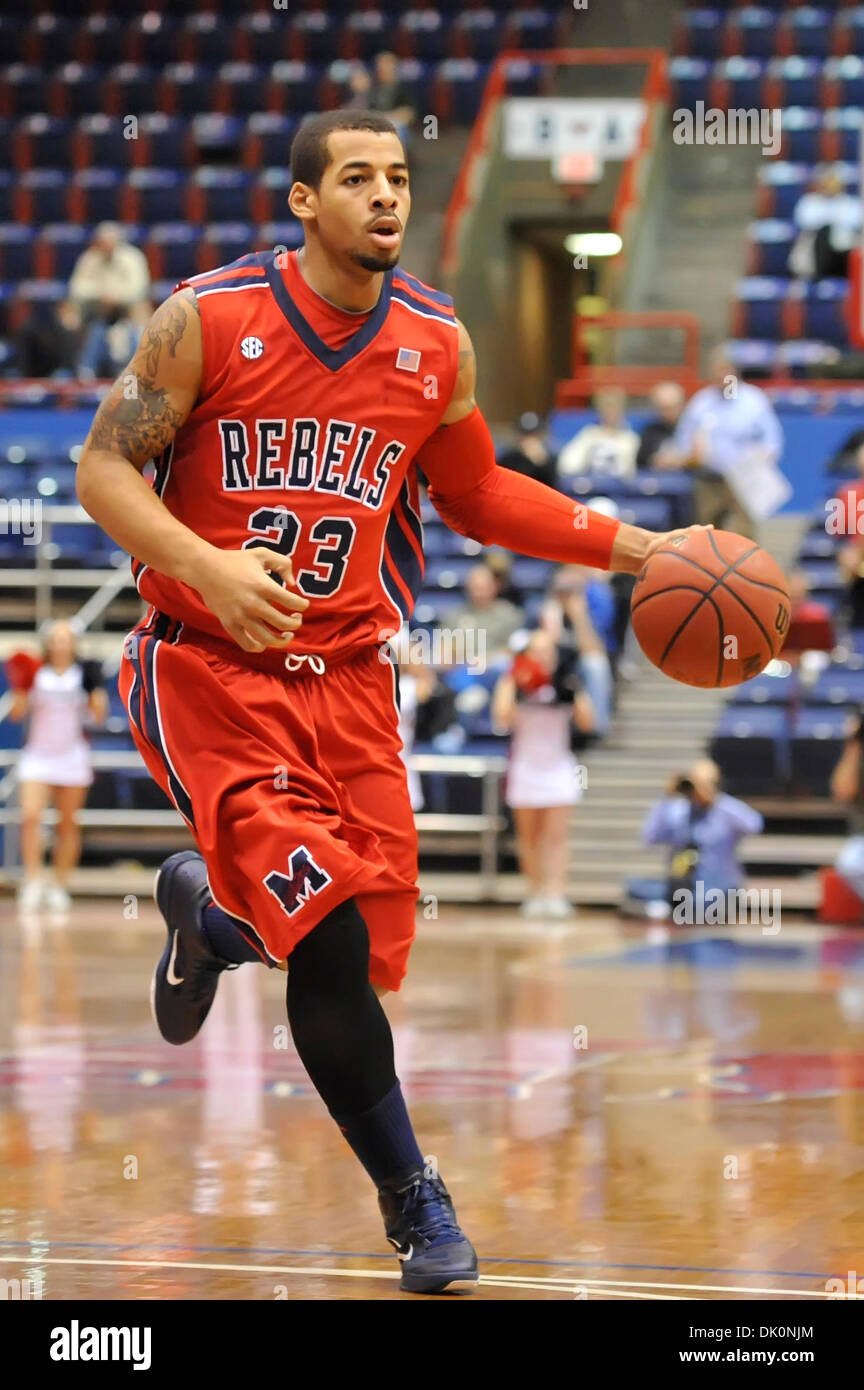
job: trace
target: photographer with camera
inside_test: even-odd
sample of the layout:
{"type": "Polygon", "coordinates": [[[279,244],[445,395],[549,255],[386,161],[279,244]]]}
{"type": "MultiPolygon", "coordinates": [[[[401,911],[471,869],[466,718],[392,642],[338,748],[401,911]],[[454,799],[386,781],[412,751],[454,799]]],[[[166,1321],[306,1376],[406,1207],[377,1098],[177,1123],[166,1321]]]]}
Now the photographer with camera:
{"type": "Polygon", "coordinates": [[[576,655],[567,645],[559,646],[549,632],[539,629],[530,634],[527,645],[496,685],[492,706],[493,724],[512,734],[505,796],[514,815],[520,865],[530,890],[521,910],[526,917],[566,918],[574,911],[566,896],[570,810],[582,798],[584,771],[574,755],[588,743],[595,727],[595,710],[579,676],[576,655]]]}
{"type": "Polygon", "coordinates": [[[862,776],[862,752],[864,748],[864,710],[860,710],[850,721],[843,753],[834,770],[831,781],[831,792],[834,799],[850,807],[849,823],[852,834],[840,851],[835,864],[836,871],[858,897],[864,901],[864,780],[862,776]]]}
{"type": "Polygon", "coordinates": [[[713,889],[724,893],[744,886],[744,873],[737,856],[737,845],[744,836],[761,832],[764,824],[762,815],[740,800],[719,791],[720,773],[716,764],[708,759],[700,759],[685,774],[673,777],[667,790],[667,795],[650,809],[642,828],[642,842],[646,845],[667,844],[672,850],[669,876],[664,895],[671,904],[674,900],[672,895],[683,887],[695,893],[695,884],[702,883],[704,895],[713,889]]]}

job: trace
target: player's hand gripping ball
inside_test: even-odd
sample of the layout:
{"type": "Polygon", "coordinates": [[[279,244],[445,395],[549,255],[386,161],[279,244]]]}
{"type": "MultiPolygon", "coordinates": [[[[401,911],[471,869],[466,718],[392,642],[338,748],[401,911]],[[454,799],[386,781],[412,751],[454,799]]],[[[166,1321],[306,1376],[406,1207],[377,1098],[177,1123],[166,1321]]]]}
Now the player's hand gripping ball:
{"type": "Polygon", "coordinates": [[[651,555],[637,578],[631,600],[632,625],[639,644],[651,662],[670,677],[685,684],[706,688],[735,686],[757,675],[780,652],[790,624],[790,600],[787,582],[775,560],[755,542],[733,533],[714,530],[695,530],[674,537],[651,555]]]}

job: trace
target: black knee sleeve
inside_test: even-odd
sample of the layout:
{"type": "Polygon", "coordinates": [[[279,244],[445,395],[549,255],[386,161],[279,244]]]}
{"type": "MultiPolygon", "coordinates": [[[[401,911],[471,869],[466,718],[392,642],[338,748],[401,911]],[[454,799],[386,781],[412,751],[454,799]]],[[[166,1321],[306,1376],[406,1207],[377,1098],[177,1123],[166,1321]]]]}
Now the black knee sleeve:
{"type": "Polygon", "coordinates": [[[376,1105],[396,1083],[392,1035],[389,1022],[368,978],[369,944],[367,926],[353,898],[333,909],[295,948],[288,960],[287,1003],[289,1023],[296,1048],[318,1092],[331,1112],[342,1116],[360,1114],[376,1105]]]}

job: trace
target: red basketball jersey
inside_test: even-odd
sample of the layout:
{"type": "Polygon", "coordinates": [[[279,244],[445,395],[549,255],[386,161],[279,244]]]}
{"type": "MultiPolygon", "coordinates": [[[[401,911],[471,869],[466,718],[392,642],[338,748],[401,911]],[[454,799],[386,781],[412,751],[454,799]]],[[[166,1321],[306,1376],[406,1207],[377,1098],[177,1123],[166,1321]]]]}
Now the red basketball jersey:
{"type": "MultiPolygon", "coordinates": [[[[275,252],[248,255],[229,265],[181,283],[194,289],[200,309],[203,345],[203,375],[199,401],[158,463],[154,487],[173,516],[222,550],[264,545],[291,556],[296,586],[311,601],[290,650],[326,654],[380,641],[399,627],[410,612],[423,575],[422,537],[414,456],[439,423],[452,394],[458,370],[457,325],[452,300],[398,269],[385,273],[379,302],[339,347],[327,346],[298,307],[296,257],[282,270],[275,252]]],[[[172,618],[223,638],[227,635],[193,587],[165,577],[133,559],[133,572],[141,597],[172,618]]]]}

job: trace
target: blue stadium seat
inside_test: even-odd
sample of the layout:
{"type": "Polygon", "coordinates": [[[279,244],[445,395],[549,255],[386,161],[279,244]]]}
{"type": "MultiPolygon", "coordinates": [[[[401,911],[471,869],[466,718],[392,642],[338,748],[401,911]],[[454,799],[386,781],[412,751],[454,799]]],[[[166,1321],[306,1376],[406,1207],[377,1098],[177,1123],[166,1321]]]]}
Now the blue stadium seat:
{"type": "Polygon", "coordinates": [[[675,108],[694,109],[698,101],[705,101],[711,66],[707,59],[677,57],[672,59],[669,65],[669,74],[672,91],[672,103],[675,108]]]}
{"type": "Polygon", "coordinates": [[[445,58],[445,21],[439,10],[418,7],[409,9],[399,16],[395,29],[399,51],[408,53],[426,62],[437,62],[445,58]]]}
{"type": "Polygon", "coordinates": [[[213,109],[213,95],[215,83],[214,69],[202,65],[189,63],[169,63],[161,71],[161,80],[159,84],[159,94],[155,102],[152,90],[146,105],[158,105],[160,109],[170,109],[176,114],[191,116],[213,109]]]}
{"type": "Polygon", "coordinates": [[[120,216],[121,197],[124,184],[122,173],[112,168],[90,168],[76,171],[71,178],[72,198],[80,200],[81,214],[85,221],[95,223],[105,220],[117,220],[120,216]]]}
{"type": "Polygon", "coordinates": [[[209,224],[204,229],[204,242],[213,252],[216,265],[226,264],[246,254],[252,249],[255,239],[255,232],[251,223],[239,221],[226,221],[209,224]]]}
{"type": "Polygon", "coordinates": [[[52,84],[65,114],[73,118],[99,111],[103,106],[102,72],[96,65],[69,62],[56,69],[52,84]]]}
{"type": "Polygon", "coordinates": [[[860,146],[862,127],[864,123],[864,112],[859,106],[843,106],[824,111],[823,125],[826,132],[830,132],[839,142],[838,156],[843,160],[852,162],[857,159],[860,146]]]}
{"type": "Polygon", "coordinates": [[[622,522],[651,530],[666,530],[672,526],[672,508],[668,498],[634,497],[619,500],[619,517],[622,522]]]}
{"type": "Polygon", "coordinates": [[[76,124],[78,140],[86,152],[85,161],[88,166],[122,167],[128,162],[130,150],[128,139],[124,135],[125,124],[121,117],[99,113],[81,117],[76,124]]]}
{"type": "Polygon", "coordinates": [[[781,707],[727,706],[721,716],[710,745],[710,755],[720,767],[726,788],[731,794],[746,795],[763,792],[766,786],[784,782],[788,771],[788,724],[786,711],[781,707]]]}
{"type": "Polygon", "coordinates": [[[513,10],[506,21],[507,46],[522,49],[539,50],[555,47],[556,35],[557,13],[554,9],[533,7],[513,10]]]}
{"type": "Polygon", "coordinates": [[[823,339],[840,347],[848,346],[847,304],[849,292],[848,281],[836,279],[827,279],[803,285],[804,304],[803,330],[808,337],[823,339]]]}
{"type": "Polygon", "coordinates": [[[76,262],[88,243],[89,235],[85,227],[72,223],[47,224],[41,230],[41,241],[52,249],[52,273],[54,277],[66,279],[70,278],[76,262]]]}
{"type": "Polygon", "coordinates": [[[459,56],[468,56],[481,63],[489,63],[496,57],[501,47],[503,20],[502,16],[488,7],[478,10],[468,10],[455,17],[451,32],[459,56]]]}
{"type": "Polygon", "coordinates": [[[51,66],[70,61],[75,57],[74,44],[76,29],[70,21],[63,16],[56,13],[43,13],[34,16],[31,20],[28,37],[28,46],[31,56],[38,59],[44,65],[51,66]]]}
{"type": "Polygon", "coordinates": [[[157,91],[160,74],[156,69],[137,63],[124,62],[110,69],[106,76],[107,95],[112,102],[113,109],[123,113],[140,113],[160,104],[157,91]]]}
{"type": "Polygon", "coordinates": [[[746,335],[761,339],[779,339],[784,337],[783,308],[789,294],[789,280],[767,277],[748,277],[737,282],[736,296],[740,310],[741,330],[746,335]]]}
{"type": "Polygon", "coordinates": [[[826,81],[836,85],[836,104],[840,106],[864,106],[864,60],[856,55],[848,55],[840,58],[828,58],[824,65],[824,77],[826,81]]]}
{"type": "Polygon", "coordinates": [[[807,165],[777,160],[759,166],[758,182],[767,192],[767,199],[771,205],[767,214],[776,218],[790,218],[797,202],[807,189],[811,176],[811,171],[807,165]]]}
{"type": "MultiPolygon", "coordinates": [[[[454,121],[464,124],[473,123],[478,112],[487,75],[487,67],[469,59],[449,59],[438,65],[437,80],[443,93],[448,113],[454,121]]],[[[530,78],[536,65],[526,62],[511,64],[508,76],[508,89],[512,91],[530,78]]]]}
{"type": "Polygon", "coordinates": [[[816,163],[820,157],[820,146],[823,121],[823,114],[819,109],[793,106],[783,110],[781,121],[782,137],[781,157],[786,161],[816,163]]]}
{"type": "Polygon", "coordinates": [[[35,223],[54,222],[64,220],[67,214],[67,190],[68,174],[62,169],[35,169],[22,172],[19,179],[19,186],[30,199],[30,220],[35,223]]]}
{"type": "Polygon", "coordinates": [[[392,22],[389,16],[380,9],[360,10],[355,8],[346,18],[342,26],[350,49],[359,58],[368,62],[379,52],[387,48],[392,22]]]}
{"type": "Polygon", "coordinates": [[[511,571],[512,582],[523,591],[536,591],[545,592],[553,571],[553,565],[545,560],[521,556],[516,556],[513,561],[511,571]]]}
{"type": "Polygon", "coordinates": [[[832,665],[821,671],[814,684],[805,691],[805,702],[810,707],[827,705],[832,706],[854,706],[864,703],[864,670],[832,665]]]}
{"type": "Polygon", "coordinates": [[[788,36],[792,51],[796,54],[809,57],[824,58],[828,56],[831,39],[831,16],[829,11],[807,5],[789,11],[781,17],[780,27],[788,36]]]}
{"type": "Polygon", "coordinates": [[[728,106],[735,108],[759,108],[763,103],[762,96],[763,80],[767,65],[762,60],[750,58],[732,57],[718,62],[713,66],[713,76],[714,80],[728,85],[728,106]]]}
{"type": "Polygon", "coordinates": [[[763,673],[750,680],[746,681],[735,689],[729,703],[733,706],[787,705],[794,700],[798,692],[798,671],[792,670],[782,675],[771,675],[763,673]]]}
{"type": "Polygon", "coordinates": [[[143,222],[182,220],[185,215],[185,175],[175,170],[143,167],[130,169],[127,182],[128,187],[135,195],[136,216],[143,222]]]}
{"type": "Polygon", "coordinates": [[[43,114],[39,114],[24,118],[18,125],[13,138],[23,154],[23,166],[68,166],[71,162],[71,127],[68,121],[43,114]]]}
{"type": "MultiPolygon", "coordinates": [[[[540,94],[542,68],[540,64],[526,59],[515,59],[507,62],[505,71],[508,94],[512,96],[534,96],[540,94]]],[[[484,64],[472,79],[476,82],[476,106],[478,107],[488,73],[488,69],[484,64]]],[[[463,119],[474,120],[476,113],[476,108],[473,113],[463,119]]],[[[471,74],[467,72],[462,80],[471,81],[471,74]]]]}
{"type": "Polygon", "coordinates": [[[811,107],[820,105],[820,91],[823,65],[819,59],[795,55],[785,58],[772,59],[768,64],[767,73],[770,80],[778,84],[780,106],[785,107],[790,105],[811,107]]]}
{"type": "Polygon", "coordinates": [[[844,709],[802,709],[796,719],[790,743],[791,779],[792,790],[797,793],[818,796],[829,796],[831,775],[842,750],[845,738],[848,715],[844,709]]]}
{"type": "Polygon", "coordinates": [[[215,113],[207,113],[193,118],[191,125],[191,142],[199,162],[228,163],[237,164],[241,162],[241,153],[246,135],[246,122],[243,118],[215,113]]]}
{"type": "Polygon", "coordinates": [[[182,167],[186,161],[185,138],[188,127],[186,120],[182,117],[156,112],[142,115],[139,120],[139,136],[145,143],[145,163],[151,167],[182,167]]]}
{"type": "Polygon", "coordinates": [[[149,9],[131,19],[125,27],[129,56],[135,60],[159,68],[171,62],[177,56],[178,35],[175,21],[163,12],[149,9]]]}
{"type": "Polygon", "coordinates": [[[216,97],[225,102],[229,111],[236,115],[247,115],[261,110],[267,71],[263,66],[244,62],[233,61],[220,66],[217,73],[216,97]]]}
{"type": "Polygon", "coordinates": [[[202,220],[209,222],[228,221],[238,221],[251,218],[250,195],[254,176],[244,170],[206,166],[195,171],[189,184],[200,191],[203,202],[202,220]]]}
{"type": "Polygon", "coordinates": [[[45,87],[45,76],[38,66],[21,63],[15,63],[0,69],[0,85],[8,91],[11,116],[21,117],[42,112],[46,106],[45,87]]]}
{"type": "Polygon", "coordinates": [[[273,112],[258,112],[250,116],[246,126],[247,148],[258,147],[254,157],[258,167],[286,162],[297,123],[296,118],[273,112]]]}
{"type": "Polygon", "coordinates": [[[691,57],[715,60],[722,54],[721,40],[724,22],[723,12],[716,8],[710,9],[699,8],[684,11],[679,20],[682,32],[683,45],[691,57]]]}
{"type": "Polygon", "coordinates": [[[200,228],[187,222],[174,221],[154,224],[149,231],[149,248],[155,248],[159,275],[177,281],[195,272],[195,252],[201,238],[200,228]]]}
{"type": "Polygon", "coordinates": [[[292,61],[279,61],[273,64],[270,71],[270,83],[278,94],[279,104],[282,109],[292,113],[302,114],[315,108],[320,74],[320,70],[302,62],[292,61]]]}
{"type": "Polygon", "coordinates": [[[91,14],[78,23],[79,43],[83,51],[82,55],[89,61],[98,64],[110,65],[114,63],[122,45],[123,27],[117,15],[91,14]]]}
{"type": "Polygon", "coordinates": [[[728,21],[734,46],[740,56],[763,59],[771,58],[775,51],[775,35],[776,19],[770,10],[762,6],[747,6],[731,14],[728,21]]]}
{"type": "Polygon", "coordinates": [[[230,56],[230,47],[233,25],[229,29],[223,16],[208,10],[202,13],[188,15],[181,21],[178,38],[186,57],[195,63],[216,66],[230,56]]]}
{"type": "Polygon", "coordinates": [[[864,5],[859,5],[847,10],[841,10],[834,18],[834,33],[838,42],[846,47],[848,51],[853,54],[864,52],[864,5]]]}
{"type": "Polygon", "coordinates": [[[297,14],[291,22],[291,28],[301,44],[303,57],[307,62],[325,64],[331,62],[338,54],[340,26],[334,16],[328,15],[323,7],[297,14]]]}
{"type": "Polygon", "coordinates": [[[751,242],[754,248],[754,272],[763,276],[784,276],[788,271],[788,260],[796,233],[794,223],[781,219],[764,219],[750,224],[748,231],[751,242]]]}
{"type": "Polygon", "coordinates": [[[12,281],[19,281],[35,275],[34,252],[34,231],[27,225],[3,222],[0,226],[0,278],[12,281]]]}
{"type": "Polygon", "coordinates": [[[451,557],[441,562],[431,562],[427,564],[424,582],[424,598],[428,590],[451,590],[451,603],[459,603],[462,597],[462,590],[468,571],[477,563],[476,559],[451,557]]]}
{"type": "Polygon", "coordinates": [[[302,226],[297,219],[289,218],[262,223],[255,238],[257,248],[275,249],[277,247],[286,247],[289,251],[301,246],[303,239],[302,226]]]}

